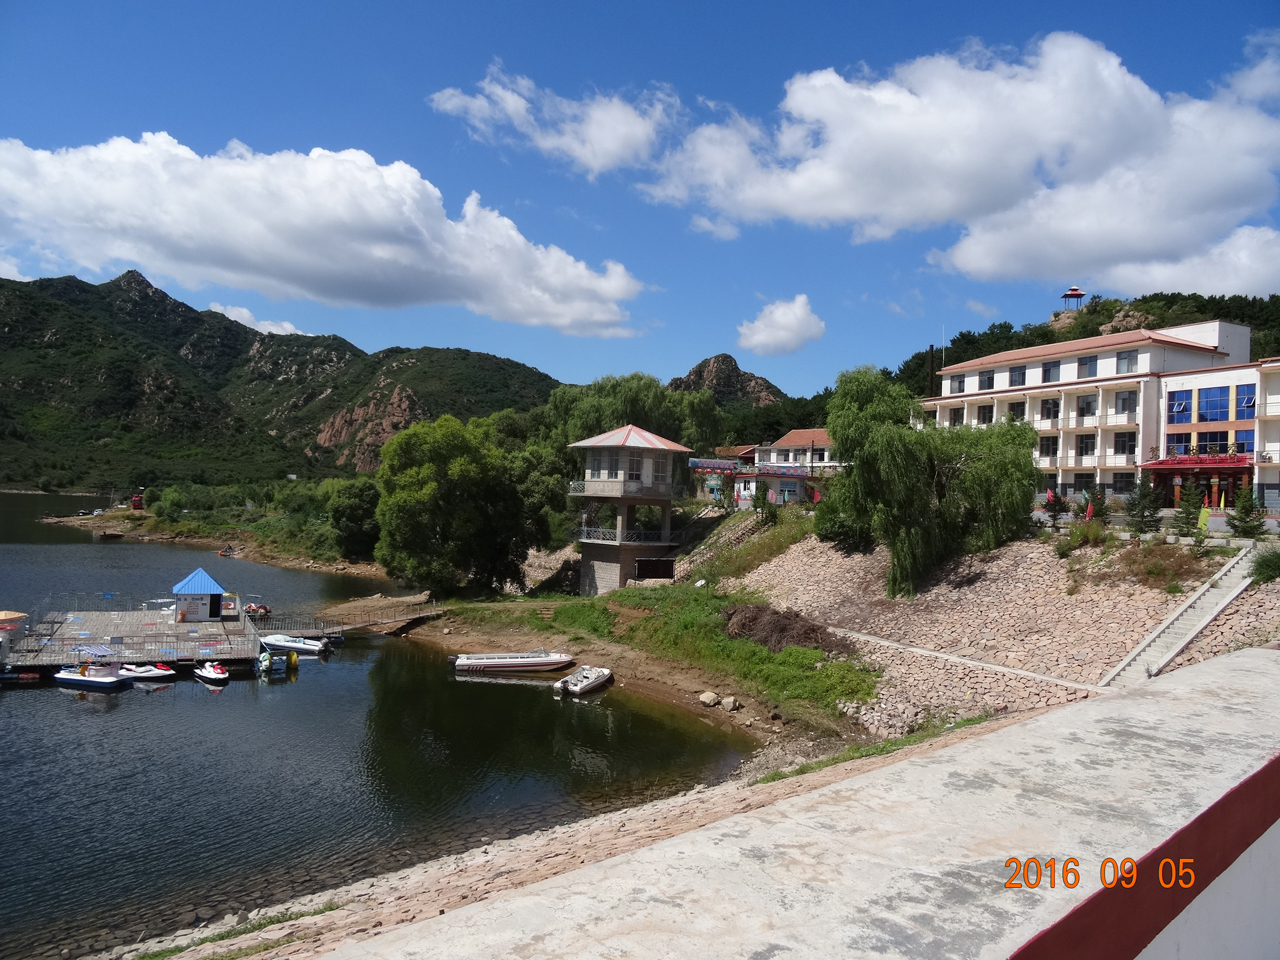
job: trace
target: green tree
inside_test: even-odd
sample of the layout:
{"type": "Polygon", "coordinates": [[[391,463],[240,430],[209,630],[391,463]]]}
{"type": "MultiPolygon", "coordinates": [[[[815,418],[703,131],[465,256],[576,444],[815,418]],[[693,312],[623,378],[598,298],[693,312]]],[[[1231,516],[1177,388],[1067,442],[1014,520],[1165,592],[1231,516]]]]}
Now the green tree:
{"type": "Polygon", "coordinates": [[[966,550],[993,549],[1026,530],[1039,475],[1031,456],[1037,433],[1026,423],[1007,421],[980,430],[965,427],[939,428],[927,418],[909,390],[870,366],[841,374],[829,407],[827,425],[837,459],[847,466],[830,484],[833,508],[886,545],[891,555],[887,589],[889,596],[912,595],[918,583],[940,563],[966,550]]]}
{"type": "Polygon", "coordinates": [[[377,519],[377,510],[380,494],[376,483],[369,476],[362,476],[353,481],[342,483],[329,499],[330,521],[335,532],[338,547],[343,557],[352,560],[371,560],[380,535],[380,529],[377,519]]]}
{"type": "Polygon", "coordinates": [[[1202,498],[1200,492],[1196,487],[1188,485],[1183,487],[1183,494],[1173,518],[1172,524],[1175,531],[1180,537],[1193,537],[1199,528],[1199,523],[1202,506],[1202,498]]]}
{"type": "Polygon", "coordinates": [[[1046,498],[1045,509],[1049,517],[1051,528],[1056,530],[1062,514],[1069,509],[1066,495],[1060,487],[1055,484],[1050,486],[1048,491],[1051,495],[1046,498]]]}
{"type": "Polygon", "coordinates": [[[539,544],[538,524],[522,496],[507,459],[493,441],[492,431],[481,421],[466,425],[447,414],[432,423],[418,423],[394,436],[382,448],[377,482],[381,495],[376,514],[381,533],[374,555],[391,576],[444,592],[465,584],[496,589],[510,582],[523,584],[522,564],[530,548],[539,544]]]}
{"type": "Polygon", "coordinates": [[[1125,509],[1129,531],[1136,534],[1152,533],[1159,530],[1161,524],[1160,513],[1160,501],[1152,485],[1149,471],[1141,471],[1135,488],[1125,497],[1125,509]]]}
{"type": "Polygon", "coordinates": [[[1082,520],[1091,515],[1092,519],[1098,520],[1102,525],[1108,524],[1110,519],[1110,506],[1107,501],[1104,489],[1099,485],[1095,485],[1086,490],[1073,508],[1073,513],[1077,520],[1082,520]],[[1092,511],[1090,515],[1090,507],[1092,507],[1092,511]]]}
{"type": "Polygon", "coordinates": [[[1242,487],[1236,494],[1234,510],[1227,515],[1227,522],[1234,537],[1255,539],[1265,534],[1266,530],[1265,524],[1266,512],[1255,496],[1253,485],[1242,487]]]}

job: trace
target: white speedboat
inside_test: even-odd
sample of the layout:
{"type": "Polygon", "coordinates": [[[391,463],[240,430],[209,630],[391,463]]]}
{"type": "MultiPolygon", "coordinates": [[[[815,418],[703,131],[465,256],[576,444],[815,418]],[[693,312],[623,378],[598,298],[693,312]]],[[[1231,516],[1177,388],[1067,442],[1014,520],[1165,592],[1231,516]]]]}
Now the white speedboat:
{"type": "Polygon", "coordinates": [[[587,665],[581,665],[573,673],[555,682],[552,686],[554,694],[568,693],[577,696],[591,692],[605,685],[612,676],[611,671],[607,668],[594,667],[587,665]]]}
{"type": "Polygon", "coordinates": [[[450,656],[449,660],[458,672],[525,672],[555,670],[562,669],[572,664],[573,658],[569,655],[556,652],[548,653],[544,648],[532,651],[491,654],[459,654],[450,656]]]}
{"type": "Polygon", "coordinates": [[[120,675],[134,680],[157,681],[161,682],[172,680],[176,677],[176,671],[161,662],[153,664],[123,664],[120,668],[120,675]]]}
{"type": "Polygon", "coordinates": [[[272,652],[286,652],[291,651],[302,654],[318,655],[328,650],[328,641],[294,637],[281,634],[263,636],[260,643],[272,652]]]}
{"type": "Polygon", "coordinates": [[[83,663],[77,666],[67,666],[54,676],[55,682],[62,686],[84,689],[109,691],[126,687],[132,682],[131,678],[122,675],[118,664],[83,663]]]}
{"type": "Polygon", "coordinates": [[[230,675],[227,669],[219,663],[213,662],[206,662],[196,668],[195,673],[196,678],[208,684],[224,684],[229,681],[230,675]]]}

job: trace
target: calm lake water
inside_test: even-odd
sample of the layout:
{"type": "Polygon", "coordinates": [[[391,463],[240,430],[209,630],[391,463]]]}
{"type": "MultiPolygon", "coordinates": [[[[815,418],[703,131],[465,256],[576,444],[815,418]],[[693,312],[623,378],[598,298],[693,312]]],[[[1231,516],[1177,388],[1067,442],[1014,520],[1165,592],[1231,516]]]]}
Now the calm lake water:
{"type": "MultiPolygon", "coordinates": [[[[474,846],[483,837],[504,837],[665,795],[726,776],[751,748],[750,741],[708,726],[691,714],[613,690],[587,702],[555,701],[548,687],[455,680],[441,648],[373,635],[353,638],[329,661],[307,660],[284,682],[235,681],[218,694],[189,679],[150,694],[137,687],[118,694],[75,694],[52,687],[0,689],[0,797],[4,869],[0,871],[0,958],[52,954],[71,944],[111,943],[101,930],[130,941],[176,928],[195,907],[250,909],[474,846]]],[[[262,594],[277,610],[313,611],[326,602],[374,592],[367,580],[276,569],[169,545],[94,542],[79,531],[31,524],[30,517],[91,507],[85,498],[0,496],[0,607],[31,609],[52,593],[105,591],[160,596],[198,564],[230,589],[262,594]]]]}

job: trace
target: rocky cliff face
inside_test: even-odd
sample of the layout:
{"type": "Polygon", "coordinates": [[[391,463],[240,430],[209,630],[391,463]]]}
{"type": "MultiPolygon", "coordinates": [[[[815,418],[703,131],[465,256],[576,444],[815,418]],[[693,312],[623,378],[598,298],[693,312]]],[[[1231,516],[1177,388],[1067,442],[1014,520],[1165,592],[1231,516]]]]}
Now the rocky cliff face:
{"type": "Polygon", "coordinates": [[[389,395],[377,390],[369,392],[365,403],[343,408],[322,424],[316,438],[317,445],[340,451],[337,460],[338,465],[350,463],[360,472],[375,471],[380,463],[380,448],[395,433],[429,416],[411,389],[397,384],[389,395]]]}
{"type": "Polygon", "coordinates": [[[704,389],[711,391],[717,403],[722,407],[739,402],[746,401],[755,406],[764,406],[786,398],[786,394],[766,379],[741,369],[732,355],[720,354],[704,360],[694,366],[686,376],[671,379],[667,389],[693,392],[704,389]]]}

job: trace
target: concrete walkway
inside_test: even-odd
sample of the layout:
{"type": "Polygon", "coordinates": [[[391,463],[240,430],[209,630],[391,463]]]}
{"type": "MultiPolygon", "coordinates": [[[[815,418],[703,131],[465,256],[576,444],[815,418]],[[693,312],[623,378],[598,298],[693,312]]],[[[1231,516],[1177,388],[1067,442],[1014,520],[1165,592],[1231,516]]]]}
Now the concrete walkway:
{"type": "Polygon", "coordinates": [[[1100,887],[1099,868],[1104,859],[1140,858],[1280,750],[1280,651],[1247,650],[1178,671],[1126,691],[1077,703],[934,753],[866,773],[629,853],[365,941],[345,943],[329,956],[338,960],[497,957],[674,958],[753,960],[782,957],[1003,958],[1100,887]],[[1078,858],[1080,885],[1005,889],[1007,857],[1078,858]]]}

